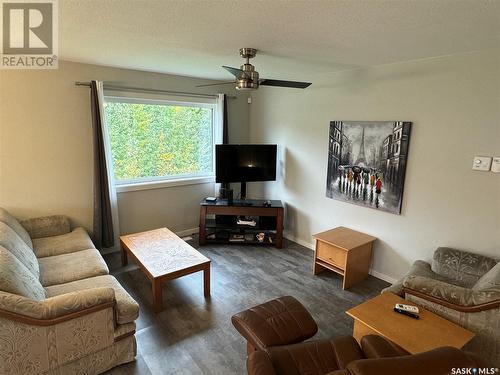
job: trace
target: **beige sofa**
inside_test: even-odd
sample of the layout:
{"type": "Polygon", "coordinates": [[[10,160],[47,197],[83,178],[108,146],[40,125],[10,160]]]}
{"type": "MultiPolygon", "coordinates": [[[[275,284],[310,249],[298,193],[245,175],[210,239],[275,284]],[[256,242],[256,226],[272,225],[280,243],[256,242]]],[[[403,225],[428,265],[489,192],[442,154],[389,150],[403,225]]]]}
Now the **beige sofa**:
{"type": "Polygon", "coordinates": [[[139,306],[108,271],[107,265],[83,228],[70,229],[69,218],[60,215],[19,221],[0,207],[0,374],[98,374],[120,364],[133,361],[136,355],[135,322],[139,313],[139,306]]]}

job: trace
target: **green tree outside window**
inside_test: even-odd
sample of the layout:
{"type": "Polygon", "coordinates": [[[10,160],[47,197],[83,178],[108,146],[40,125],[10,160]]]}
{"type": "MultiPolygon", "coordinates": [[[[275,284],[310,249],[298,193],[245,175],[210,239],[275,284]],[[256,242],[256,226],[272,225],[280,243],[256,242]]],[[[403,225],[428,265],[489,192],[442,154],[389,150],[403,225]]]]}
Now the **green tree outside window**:
{"type": "Polygon", "coordinates": [[[134,103],[109,101],[105,103],[105,112],[111,146],[114,171],[116,181],[138,180],[159,177],[173,177],[181,175],[207,175],[213,171],[213,136],[212,131],[213,109],[205,107],[134,103]]]}

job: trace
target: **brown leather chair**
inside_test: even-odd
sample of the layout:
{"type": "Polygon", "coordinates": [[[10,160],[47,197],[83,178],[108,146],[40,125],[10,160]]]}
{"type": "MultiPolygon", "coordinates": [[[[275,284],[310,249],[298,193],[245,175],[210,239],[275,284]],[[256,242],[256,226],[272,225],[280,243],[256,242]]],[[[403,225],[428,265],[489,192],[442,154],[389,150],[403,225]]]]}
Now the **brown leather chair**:
{"type": "Polygon", "coordinates": [[[473,368],[485,366],[477,358],[453,347],[442,347],[427,352],[411,355],[380,336],[374,335],[369,335],[362,338],[361,347],[352,336],[339,337],[331,340],[310,341],[298,344],[274,347],[256,351],[250,354],[247,359],[247,370],[249,375],[394,375],[450,375],[453,368],[473,368]]]}
{"type": "Polygon", "coordinates": [[[480,360],[455,348],[444,347],[423,353],[412,355],[397,345],[377,335],[369,335],[362,338],[361,345],[351,336],[344,336],[329,340],[304,341],[314,336],[318,328],[313,318],[302,304],[291,296],[285,296],[262,304],[238,313],[232,317],[232,322],[235,327],[247,340],[248,346],[247,370],[249,375],[374,375],[382,374],[387,375],[450,375],[452,367],[481,367],[480,360]]]}

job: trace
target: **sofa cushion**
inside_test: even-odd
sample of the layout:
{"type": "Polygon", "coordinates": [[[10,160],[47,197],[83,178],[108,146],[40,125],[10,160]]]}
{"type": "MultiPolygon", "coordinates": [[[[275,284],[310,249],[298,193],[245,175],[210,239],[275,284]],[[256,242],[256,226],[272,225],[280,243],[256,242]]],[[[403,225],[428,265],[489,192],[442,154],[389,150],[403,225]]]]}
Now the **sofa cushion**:
{"type": "Polygon", "coordinates": [[[451,283],[453,279],[437,274],[431,270],[431,265],[427,262],[420,260],[416,260],[405,275],[395,283],[389,287],[382,290],[382,293],[389,292],[404,297],[403,286],[404,281],[409,277],[414,276],[421,276],[445,282],[451,283]]]}
{"type": "Polygon", "coordinates": [[[2,246],[0,246],[0,290],[6,292],[19,295],[28,298],[35,300],[41,300],[45,299],[45,293],[44,289],[37,278],[13,255],[6,249],[2,246]]]}
{"type": "Polygon", "coordinates": [[[33,251],[19,236],[13,229],[3,222],[0,222],[0,245],[7,249],[9,251],[25,266],[30,270],[36,278],[39,278],[39,265],[36,257],[33,251]]]}
{"type": "Polygon", "coordinates": [[[487,272],[496,265],[497,261],[491,258],[477,254],[446,247],[439,247],[434,253],[432,264],[432,271],[443,276],[451,278],[454,284],[468,288],[470,288],[487,272]]]}
{"type": "Polygon", "coordinates": [[[84,228],[78,227],[69,233],[61,235],[49,237],[39,238],[33,240],[33,248],[35,255],[39,258],[50,256],[59,255],[95,248],[95,247],[84,228]]]}
{"type": "Polygon", "coordinates": [[[34,248],[30,237],[28,233],[15,217],[11,215],[8,211],[0,207],[0,221],[6,224],[13,229],[26,244],[31,248],[34,248]]]}
{"type": "Polygon", "coordinates": [[[45,288],[48,297],[52,297],[58,295],[74,291],[94,288],[99,287],[110,287],[115,290],[117,323],[123,324],[135,321],[139,314],[139,306],[135,300],[131,297],[114,277],[110,275],[104,275],[80,280],[63,284],[50,286],[45,288]]]}
{"type": "Polygon", "coordinates": [[[109,270],[98,250],[94,249],[89,249],[71,253],[41,258],[39,259],[40,271],[40,281],[44,287],[57,284],[61,284],[86,278],[108,274],[109,270]]]}
{"type": "Polygon", "coordinates": [[[32,239],[45,237],[56,236],[69,233],[71,229],[70,228],[70,223],[68,217],[64,215],[50,215],[52,216],[47,216],[28,219],[20,222],[22,226],[26,229],[32,239]]]}

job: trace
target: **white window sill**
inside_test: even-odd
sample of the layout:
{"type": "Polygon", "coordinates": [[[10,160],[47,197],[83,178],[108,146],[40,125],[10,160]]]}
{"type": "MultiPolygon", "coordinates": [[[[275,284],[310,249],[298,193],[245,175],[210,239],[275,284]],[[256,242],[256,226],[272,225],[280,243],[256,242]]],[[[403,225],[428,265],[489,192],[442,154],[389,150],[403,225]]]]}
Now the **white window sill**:
{"type": "Polygon", "coordinates": [[[145,190],[157,189],[170,187],[190,185],[210,183],[214,183],[216,179],[212,176],[205,176],[203,177],[197,177],[177,179],[158,181],[153,181],[133,183],[127,184],[115,185],[117,193],[145,190]]]}

